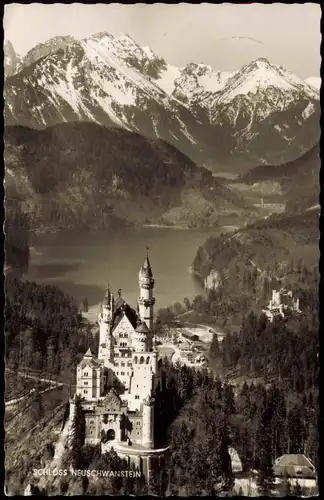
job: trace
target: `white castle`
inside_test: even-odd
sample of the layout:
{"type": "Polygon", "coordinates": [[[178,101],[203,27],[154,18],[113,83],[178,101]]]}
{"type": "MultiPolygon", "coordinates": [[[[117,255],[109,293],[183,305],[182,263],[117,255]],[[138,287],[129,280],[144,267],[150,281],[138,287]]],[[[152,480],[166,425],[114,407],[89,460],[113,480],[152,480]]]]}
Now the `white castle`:
{"type": "Polygon", "coordinates": [[[268,306],[264,309],[261,310],[267,317],[271,323],[274,319],[274,318],[279,316],[284,317],[289,313],[301,313],[299,306],[299,298],[295,299],[293,298],[292,291],[288,291],[284,289],[278,290],[280,291],[272,290],[272,297],[269,302],[268,306]]]}
{"type": "MultiPolygon", "coordinates": [[[[154,281],[148,253],[139,272],[139,283],[140,295],[138,299],[137,312],[128,305],[121,295],[120,289],[116,299],[108,286],[99,315],[99,346],[97,359],[89,349],[77,367],[76,394],[81,400],[81,407],[85,422],[85,444],[101,444],[102,454],[113,448],[121,458],[126,458],[129,463],[134,463],[148,477],[153,467],[158,465],[166,449],[154,449],[154,396],[159,380],[157,353],[154,347],[153,332],[153,319],[155,299],[153,295],[154,281]]],[[[70,419],[75,405],[73,397],[70,403],[70,419]]]]}

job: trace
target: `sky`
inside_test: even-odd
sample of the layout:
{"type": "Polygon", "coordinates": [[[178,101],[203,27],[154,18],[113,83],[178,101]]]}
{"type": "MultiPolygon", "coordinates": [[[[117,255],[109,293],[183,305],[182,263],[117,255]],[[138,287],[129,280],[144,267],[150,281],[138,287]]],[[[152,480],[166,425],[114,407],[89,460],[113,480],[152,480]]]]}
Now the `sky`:
{"type": "Polygon", "coordinates": [[[119,4],[32,4],[10,4],[5,6],[4,19],[5,38],[11,41],[16,51],[23,56],[35,45],[55,36],[71,35],[78,39],[100,32],[108,32],[114,35],[129,34],[140,46],[148,46],[157,54],[165,58],[167,62],[181,67],[190,62],[209,64],[215,69],[223,71],[233,71],[259,57],[265,57],[272,63],[281,65],[302,78],[320,75],[320,45],[321,41],[320,26],[321,10],[319,4],[310,3],[300,4],[284,4],[280,3],[268,4],[202,4],[194,5],[183,3],[170,5],[158,3],[125,5],[119,4]]]}

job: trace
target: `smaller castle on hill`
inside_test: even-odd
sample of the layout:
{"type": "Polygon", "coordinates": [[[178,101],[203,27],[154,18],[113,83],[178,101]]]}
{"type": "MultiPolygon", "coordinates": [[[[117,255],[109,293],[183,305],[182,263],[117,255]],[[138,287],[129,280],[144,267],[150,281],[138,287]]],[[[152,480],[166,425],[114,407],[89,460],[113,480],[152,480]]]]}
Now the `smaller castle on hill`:
{"type": "Polygon", "coordinates": [[[299,298],[295,299],[293,298],[292,291],[288,291],[282,288],[278,291],[272,289],[272,297],[269,302],[268,306],[261,311],[266,315],[271,323],[275,317],[284,317],[292,313],[300,313],[302,312],[299,307],[299,298]]]}

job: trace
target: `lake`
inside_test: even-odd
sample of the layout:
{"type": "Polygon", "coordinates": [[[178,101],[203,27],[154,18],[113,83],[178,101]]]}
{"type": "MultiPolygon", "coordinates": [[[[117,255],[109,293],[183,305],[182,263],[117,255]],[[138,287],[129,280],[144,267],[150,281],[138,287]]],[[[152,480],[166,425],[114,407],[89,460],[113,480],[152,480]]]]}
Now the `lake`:
{"type": "Polygon", "coordinates": [[[73,296],[79,301],[87,298],[92,311],[97,310],[104,296],[105,288],[108,282],[115,293],[121,287],[123,298],[135,308],[138,295],[138,273],[146,254],[146,247],[149,247],[149,254],[155,281],[156,310],[178,301],[182,302],[185,296],[192,300],[196,294],[204,292],[201,283],[190,272],[190,267],[199,245],[208,237],[212,235],[217,236],[221,231],[220,227],[213,230],[186,230],[156,227],[144,227],[140,228],[125,228],[96,232],[77,232],[46,234],[33,236],[29,268],[23,279],[59,286],[66,293],[73,296]]]}

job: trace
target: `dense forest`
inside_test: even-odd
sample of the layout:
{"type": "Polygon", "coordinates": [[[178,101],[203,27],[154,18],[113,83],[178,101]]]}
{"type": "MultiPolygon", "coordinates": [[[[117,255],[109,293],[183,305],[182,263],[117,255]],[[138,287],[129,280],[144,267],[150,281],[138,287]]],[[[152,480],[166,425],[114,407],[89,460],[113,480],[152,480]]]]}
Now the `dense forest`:
{"type": "MultiPolygon", "coordinates": [[[[222,375],[223,388],[230,400],[231,412],[228,419],[229,443],[237,450],[245,469],[258,469],[265,476],[263,486],[266,490],[273,479],[271,463],[279,456],[285,453],[305,453],[318,467],[319,369],[318,359],[319,345],[319,279],[318,266],[308,266],[303,259],[267,266],[262,274],[252,265],[241,265],[237,262],[234,275],[220,273],[220,286],[215,290],[211,290],[204,296],[198,296],[192,301],[185,299],[183,303],[176,303],[171,307],[160,311],[160,320],[179,326],[184,319],[176,316],[187,311],[186,320],[199,323],[206,319],[211,323],[220,325],[227,334],[222,342],[214,335],[209,352],[209,365],[215,375],[222,375]],[[300,301],[301,314],[288,316],[270,323],[262,313],[262,309],[269,301],[272,289],[277,289],[286,285],[300,301]]],[[[194,417],[192,387],[199,387],[198,375],[194,375],[194,382],[187,377],[188,369],[183,367],[179,371],[179,379],[176,383],[177,375],[170,375],[176,368],[168,367],[168,374],[171,387],[179,386],[182,393],[190,394],[186,424],[186,431],[189,436],[190,422],[194,417]]],[[[180,408],[182,416],[186,406],[181,406],[181,399],[174,388],[173,399],[164,402],[161,408],[180,408]]],[[[193,472],[187,475],[182,471],[186,479],[182,486],[189,483],[189,477],[194,477],[193,472]]],[[[207,424],[206,429],[211,428],[216,412],[207,424]]],[[[176,425],[168,420],[166,428],[176,425]]],[[[189,466],[188,461],[183,464],[184,469],[189,466]]]]}
{"type": "Polygon", "coordinates": [[[167,435],[170,446],[170,458],[155,479],[154,485],[158,494],[189,495],[214,494],[233,490],[233,473],[227,447],[232,447],[236,449],[242,461],[243,470],[259,469],[258,484],[264,494],[269,493],[273,487],[274,480],[272,466],[274,459],[285,453],[305,453],[317,463],[317,447],[318,449],[316,391],[314,386],[301,405],[288,397],[286,389],[279,384],[244,384],[238,388],[220,380],[208,371],[199,372],[184,366],[175,366],[164,362],[162,368],[163,391],[157,394],[156,422],[157,442],[163,442],[167,435]]]}
{"type": "Polygon", "coordinates": [[[5,206],[4,235],[5,261],[6,265],[11,267],[28,266],[29,258],[29,223],[28,216],[23,212],[18,204],[12,198],[6,198],[5,206]]]}
{"type": "Polygon", "coordinates": [[[274,214],[265,219],[261,219],[240,229],[233,233],[222,234],[218,237],[208,238],[199,248],[192,264],[193,271],[203,278],[207,277],[211,271],[215,270],[219,271],[223,270],[229,272],[239,263],[245,265],[247,261],[252,261],[263,270],[268,266],[275,267],[281,264],[286,265],[287,261],[296,260],[303,257],[307,265],[318,265],[319,254],[318,250],[319,234],[319,209],[292,215],[282,214],[274,214]]]}
{"type": "Polygon", "coordinates": [[[12,369],[25,368],[37,370],[45,374],[60,375],[67,374],[68,379],[74,376],[74,368],[89,346],[96,352],[96,340],[90,333],[90,326],[82,320],[77,304],[73,298],[65,295],[61,290],[56,287],[47,285],[40,285],[33,282],[25,282],[14,279],[7,279],[5,285],[5,360],[12,369]]]}
{"type": "Polygon", "coordinates": [[[170,209],[177,210],[183,206],[185,210],[184,222],[188,224],[212,223],[218,218],[217,211],[220,207],[239,212],[246,207],[244,200],[234,192],[217,182],[209,171],[198,166],[174,147],[161,140],[152,140],[125,130],[104,127],[93,123],[64,123],[40,131],[21,127],[5,127],[6,198],[13,200],[27,215],[32,230],[55,230],[107,228],[117,225],[155,223],[162,220],[170,224],[178,222],[174,212],[169,214],[170,209]],[[183,196],[192,193],[196,199],[183,201],[183,196]],[[201,214],[197,214],[198,201],[202,207],[201,214]]]}

